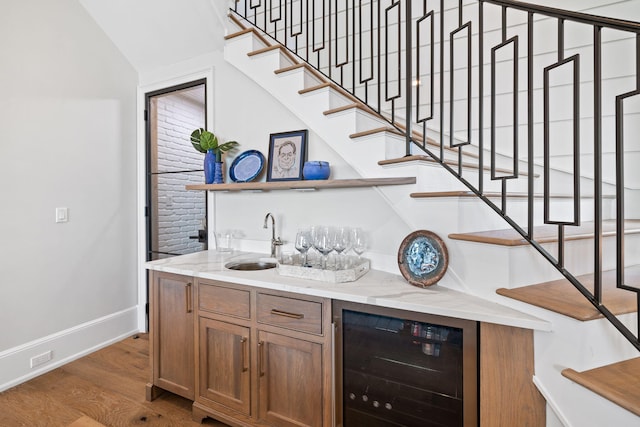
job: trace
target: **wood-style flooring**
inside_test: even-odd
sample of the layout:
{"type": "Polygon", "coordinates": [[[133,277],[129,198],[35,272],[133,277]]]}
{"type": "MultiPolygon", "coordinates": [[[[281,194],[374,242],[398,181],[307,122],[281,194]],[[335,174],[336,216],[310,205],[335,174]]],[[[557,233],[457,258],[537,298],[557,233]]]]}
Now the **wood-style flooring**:
{"type": "MultiPolygon", "coordinates": [[[[134,426],[168,426],[185,427],[202,425],[191,420],[191,401],[166,392],[153,402],[145,401],[145,385],[150,379],[149,356],[149,343],[147,334],[138,334],[19,385],[0,394],[0,427],[26,426],[31,427],[67,427],[134,426]]],[[[203,425],[225,426],[208,418],[203,425]]]]}

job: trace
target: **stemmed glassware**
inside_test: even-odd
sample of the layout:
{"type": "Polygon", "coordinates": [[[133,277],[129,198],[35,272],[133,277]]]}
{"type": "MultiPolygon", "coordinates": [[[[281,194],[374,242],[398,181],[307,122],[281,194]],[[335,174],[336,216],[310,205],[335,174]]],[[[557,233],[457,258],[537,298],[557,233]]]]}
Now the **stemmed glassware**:
{"type": "Polygon", "coordinates": [[[305,267],[316,267],[317,263],[310,258],[310,249],[315,249],[321,255],[320,260],[320,269],[327,269],[329,264],[331,269],[340,270],[353,267],[351,259],[347,254],[349,251],[353,250],[360,260],[368,245],[368,238],[366,233],[360,228],[356,228],[344,226],[316,226],[298,229],[295,239],[295,249],[301,253],[301,265],[305,267]],[[332,251],[336,251],[335,264],[328,262],[329,256],[332,251]]]}
{"type": "Polygon", "coordinates": [[[311,231],[308,229],[302,229],[297,232],[295,240],[295,248],[300,252],[302,256],[302,260],[301,265],[303,266],[307,266],[307,251],[311,248],[313,243],[311,235],[311,231]]]}
{"type": "Polygon", "coordinates": [[[336,270],[341,270],[341,262],[342,254],[347,251],[351,248],[351,229],[348,227],[338,227],[335,231],[335,239],[333,248],[337,254],[336,263],[336,270]]]}
{"type": "Polygon", "coordinates": [[[352,231],[352,248],[354,252],[358,255],[358,259],[362,258],[361,257],[362,253],[364,253],[367,247],[367,238],[366,234],[362,229],[358,228],[354,228],[352,231]]]}
{"type": "Polygon", "coordinates": [[[313,245],[315,249],[319,251],[322,255],[321,262],[321,268],[326,270],[327,258],[328,254],[333,251],[334,247],[335,234],[330,227],[326,227],[314,227],[313,232],[314,232],[313,245]]]}

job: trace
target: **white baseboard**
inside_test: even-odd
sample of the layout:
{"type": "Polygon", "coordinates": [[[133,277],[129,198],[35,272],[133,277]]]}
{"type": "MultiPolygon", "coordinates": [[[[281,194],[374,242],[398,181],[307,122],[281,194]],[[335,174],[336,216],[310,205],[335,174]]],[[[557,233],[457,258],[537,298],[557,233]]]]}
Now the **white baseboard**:
{"type": "Polygon", "coordinates": [[[85,323],[4,351],[0,353],[0,392],[33,378],[123,339],[140,331],[138,321],[139,307],[135,306],[85,323]],[[31,358],[51,351],[52,359],[42,365],[31,368],[31,358]]]}

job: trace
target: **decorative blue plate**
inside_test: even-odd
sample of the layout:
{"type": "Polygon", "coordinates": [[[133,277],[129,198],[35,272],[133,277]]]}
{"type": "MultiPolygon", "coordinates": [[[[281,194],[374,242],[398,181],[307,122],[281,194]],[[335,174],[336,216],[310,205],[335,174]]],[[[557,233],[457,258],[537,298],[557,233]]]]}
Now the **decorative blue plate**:
{"type": "Polygon", "coordinates": [[[263,154],[256,150],[249,150],[240,154],[235,158],[230,167],[230,177],[233,182],[249,182],[253,180],[262,172],[265,162],[265,158],[263,154]]]}
{"type": "Polygon", "coordinates": [[[435,233],[425,230],[418,230],[408,235],[403,241],[400,246],[398,254],[398,265],[403,276],[410,284],[421,287],[427,287],[439,281],[445,273],[448,266],[448,253],[444,242],[435,233]]]}

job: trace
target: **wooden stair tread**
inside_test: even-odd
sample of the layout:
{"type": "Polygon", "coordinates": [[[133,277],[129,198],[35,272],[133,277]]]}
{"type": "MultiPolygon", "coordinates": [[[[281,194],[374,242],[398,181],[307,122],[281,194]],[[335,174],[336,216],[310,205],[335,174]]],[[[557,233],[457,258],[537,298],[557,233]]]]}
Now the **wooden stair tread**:
{"type": "Polygon", "coordinates": [[[312,75],[324,84],[327,80],[325,76],[307,63],[305,62],[299,62],[292,65],[282,68],[275,70],[274,73],[278,75],[279,74],[287,73],[287,72],[298,69],[303,68],[312,75]]]}
{"type": "Polygon", "coordinates": [[[320,89],[329,88],[337,92],[352,102],[351,104],[325,111],[323,115],[328,115],[353,108],[357,108],[383,120],[385,120],[383,116],[353,95],[338,85],[331,81],[326,81],[326,77],[322,75],[318,75],[325,81],[317,85],[299,90],[298,93],[303,94],[309,93],[320,89]]]}
{"type": "Polygon", "coordinates": [[[246,28],[240,30],[224,36],[224,40],[229,40],[240,36],[249,33],[257,33],[254,29],[250,28],[246,28]]]}
{"type": "Polygon", "coordinates": [[[581,372],[578,372],[569,368],[562,370],[562,375],[624,408],[640,417],[640,381],[636,380],[640,377],[640,358],[634,358],[628,360],[597,368],[581,372]]]}
{"type": "MultiPolygon", "coordinates": [[[[393,159],[388,159],[379,161],[378,164],[382,166],[394,164],[398,164],[410,162],[415,161],[423,161],[435,163],[439,163],[429,156],[425,155],[410,155],[402,157],[393,159]]],[[[463,168],[478,169],[478,165],[473,163],[463,162],[462,165],[463,168]]],[[[442,162],[448,165],[457,167],[458,163],[453,160],[446,159],[442,162]]],[[[495,168],[496,172],[505,173],[510,173],[511,171],[499,168],[495,168]]],[[[489,171],[492,169],[488,166],[484,166],[484,171],[489,171]]],[[[527,174],[521,172],[520,175],[523,176],[527,176],[527,174]]],[[[465,153],[464,156],[468,156],[465,153]]],[[[537,173],[535,176],[538,177],[537,173]]]]}
{"type": "Polygon", "coordinates": [[[344,111],[346,111],[352,109],[358,109],[369,112],[369,110],[365,106],[358,103],[351,103],[353,104],[349,104],[334,108],[324,111],[324,115],[329,115],[344,111]]]}
{"type": "Polygon", "coordinates": [[[396,129],[391,127],[379,127],[355,133],[349,135],[350,139],[355,139],[360,137],[372,135],[379,133],[390,133],[399,136],[404,136],[404,134],[396,129]]]}
{"type": "Polygon", "coordinates": [[[230,13],[229,12],[228,17],[236,26],[243,30],[248,28],[247,27],[243,21],[234,13],[230,13]]]}
{"type": "MultiPolygon", "coordinates": [[[[390,133],[398,136],[405,137],[405,134],[400,130],[390,126],[385,126],[383,127],[375,128],[351,134],[348,136],[352,139],[384,132],[390,133]]],[[[427,144],[432,145],[438,145],[436,141],[430,138],[427,138],[427,144]]],[[[423,140],[422,135],[417,136],[417,137],[421,143],[423,140]]]]}
{"type": "MultiPolygon", "coordinates": [[[[552,281],[512,289],[500,288],[496,290],[497,294],[507,297],[568,316],[581,321],[588,321],[603,317],[599,311],[565,278],[552,281]]],[[[616,287],[616,270],[610,270],[602,273],[602,294],[603,304],[615,315],[637,312],[637,294],[616,287]]],[[[625,284],[631,286],[640,288],[640,266],[625,267],[625,284]]],[[[594,285],[594,274],[588,274],[575,277],[593,293],[594,285]]]]}
{"type": "MultiPolygon", "coordinates": [[[[353,109],[356,109],[372,115],[375,117],[382,118],[382,116],[365,104],[357,100],[356,102],[331,109],[323,112],[323,114],[327,116],[333,114],[353,109]]],[[[333,87],[332,83],[330,87],[333,87]]]]}
{"type": "Polygon", "coordinates": [[[250,27],[224,36],[224,40],[230,40],[248,33],[253,33],[254,36],[259,39],[261,43],[262,43],[266,46],[270,46],[270,44],[266,38],[259,32],[254,28],[250,27]]]}
{"type": "Polygon", "coordinates": [[[304,94],[308,93],[325,88],[331,87],[333,86],[331,82],[324,82],[317,85],[305,88],[298,91],[299,94],[304,94]]]}
{"type": "MultiPolygon", "coordinates": [[[[450,239],[476,242],[506,246],[523,246],[529,244],[515,229],[501,229],[467,233],[453,233],[448,236],[450,239]]],[[[568,226],[564,227],[565,239],[567,241],[593,238],[594,226],[594,222],[585,222],[579,226],[568,226]]],[[[541,225],[534,228],[533,238],[539,243],[544,243],[557,242],[557,237],[558,225],[541,225]]],[[[626,235],[640,233],[640,220],[625,220],[624,227],[626,235]]],[[[616,234],[616,225],[615,220],[606,220],[602,222],[603,236],[611,236],[616,234]]]]}

